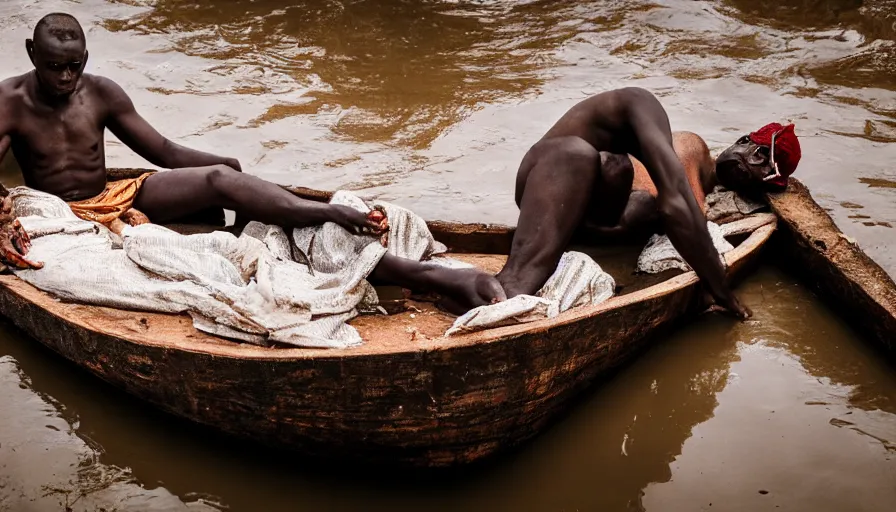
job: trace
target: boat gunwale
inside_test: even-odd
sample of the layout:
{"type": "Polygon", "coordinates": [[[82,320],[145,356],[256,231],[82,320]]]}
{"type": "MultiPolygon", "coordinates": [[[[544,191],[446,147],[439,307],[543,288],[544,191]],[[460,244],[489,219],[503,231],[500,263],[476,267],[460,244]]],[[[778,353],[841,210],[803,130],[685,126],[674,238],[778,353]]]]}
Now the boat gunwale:
{"type": "MultiPolygon", "coordinates": [[[[368,343],[345,349],[328,349],[301,347],[264,347],[248,344],[195,331],[199,336],[194,338],[160,339],[149,332],[145,334],[98,328],[84,319],[83,315],[65,314],[68,307],[73,306],[98,311],[112,311],[152,317],[183,317],[187,315],[137,311],[74,303],[63,302],[14,276],[0,276],[0,286],[24,300],[33,303],[45,312],[76,328],[109,336],[138,345],[178,350],[211,356],[258,361],[280,361],[318,359],[336,359],[384,357],[458,349],[475,345],[505,341],[523,335],[540,333],[574,323],[591,320],[598,316],[621,309],[638,302],[659,298],[675,293],[696,284],[699,280],[694,271],[688,271],[643,289],[613,297],[598,305],[574,308],[553,318],[451,336],[434,338],[437,342],[420,343],[417,347],[382,350],[368,343]],[[209,343],[208,338],[217,341],[209,343]],[[62,304],[62,308],[52,306],[62,304]]],[[[776,229],[776,216],[768,214],[768,222],[752,229],[749,236],[723,257],[730,268],[735,267],[755,251],[762,248],[776,229]]]]}

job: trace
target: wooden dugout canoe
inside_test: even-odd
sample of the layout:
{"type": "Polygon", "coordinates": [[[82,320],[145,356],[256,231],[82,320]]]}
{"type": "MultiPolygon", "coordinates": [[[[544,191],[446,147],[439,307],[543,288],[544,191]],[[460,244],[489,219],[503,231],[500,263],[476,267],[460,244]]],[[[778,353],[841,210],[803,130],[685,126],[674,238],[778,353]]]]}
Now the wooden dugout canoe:
{"type": "MultiPolygon", "coordinates": [[[[624,363],[650,340],[652,334],[706,307],[694,272],[630,278],[599,260],[624,287],[620,293],[601,305],[570,310],[553,319],[446,338],[440,336],[453,320],[426,303],[414,303],[417,309],[386,316],[362,316],[352,322],[366,341],[362,346],[345,350],[252,347],[195,331],[188,316],[135,312],[60,302],[11,275],[0,276],[0,312],[32,337],[104,380],[175,415],[245,438],[329,458],[345,456],[366,462],[426,466],[445,466],[471,462],[529,439],[545,427],[574,394],[598,376],[624,363]]],[[[514,232],[509,227],[434,222],[429,225],[435,237],[447,245],[452,255],[492,271],[500,269],[514,232]]],[[[773,214],[741,220],[738,234],[731,238],[737,247],[726,255],[730,279],[738,280],[755,264],[777,226],[773,214]]],[[[329,194],[296,188],[296,194],[325,201],[329,194]]],[[[142,172],[137,169],[110,172],[112,180],[142,172]]],[[[633,269],[636,248],[619,268],[633,269]]],[[[221,212],[211,212],[213,219],[222,220],[221,212]]]]}

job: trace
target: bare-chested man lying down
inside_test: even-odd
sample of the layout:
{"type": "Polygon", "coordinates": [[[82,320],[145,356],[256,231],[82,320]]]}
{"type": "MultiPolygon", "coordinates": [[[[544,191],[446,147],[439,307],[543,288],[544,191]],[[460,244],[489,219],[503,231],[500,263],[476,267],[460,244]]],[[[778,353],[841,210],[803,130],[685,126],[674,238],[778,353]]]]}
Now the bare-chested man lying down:
{"type": "MultiPolygon", "coordinates": [[[[215,206],[235,211],[239,217],[290,228],[334,222],[352,231],[363,230],[377,236],[379,225],[352,208],[299,199],[278,186],[241,172],[239,161],[185,148],[163,137],[138,114],[126,93],[110,79],[83,73],[88,57],[84,32],[76,19],[69,15],[56,13],[45,16],[36,24],[32,40],[26,40],[26,49],[35,70],[0,82],[0,160],[11,146],[28,187],[56,195],[69,203],[78,216],[114,227],[116,223],[169,222],[215,206]],[[157,166],[172,170],[123,181],[107,182],[104,155],[104,131],[106,127],[135,152],[157,166]]],[[[386,255],[370,276],[373,282],[438,293],[450,298],[459,312],[506,297],[495,277],[475,269],[452,270],[386,255]]],[[[21,255],[16,266],[36,266],[21,255]]]]}
{"type": "Polygon", "coordinates": [[[519,168],[516,184],[516,201],[521,211],[508,262],[497,276],[508,297],[537,292],[555,270],[574,233],[578,231],[595,240],[653,233],[663,228],[676,249],[693,268],[716,302],[715,307],[746,319],[752,313],[738,301],[726,284],[724,270],[710,238],[702,208],[706,194],[719,182],[728,189],[751,195],[764,190],[781,190],[800,159],[799,143],[791,125],[786,127],[773,123],[740,139],[713,161],[703,140],[691,132],[671,133],[668,117],[655,96],[640,88],[626,88],[598,94],[575,105],[527,152],[519,168]]]}

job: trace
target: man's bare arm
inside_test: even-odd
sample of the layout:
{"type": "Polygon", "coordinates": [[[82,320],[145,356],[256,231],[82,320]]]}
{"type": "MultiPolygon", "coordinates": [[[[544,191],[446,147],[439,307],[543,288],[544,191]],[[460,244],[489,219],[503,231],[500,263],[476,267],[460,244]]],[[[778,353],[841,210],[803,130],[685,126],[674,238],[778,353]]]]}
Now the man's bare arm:
{"type": "Polygon", "coordinates": [[[95,77],[107,103],[109,110],[107,125],[112,133],[131,149],[154,165],[168,169],[191,167],[200,167],[219,164],[225,164],[241,172],[241,166],[237,160],[195,150],[176,144],[160,134],[137,112],[132,102],[123,89],[111,80],[100,77],[95,77]]]}
{"type": "Polygon", "coordinates": [[[634,129],[639,154],[633,155],[643,162],[657,189],[657,207],[668,237],[685,261],[690,265],[719,305],[742,317],[750,316],[750,311],[741,305],[726,283],[726,275],[717,251],[713,244],[701,206],[697,203],[682,164],[674,150],[668,118],[657,100],[646,92],[637,98],[640,107],[633,110],[631,124],[634,129]]]}
{"type": "Polygon", "coordinates": [[[0,83],[0,163],[3,159],[11,146],[11,134],[14,130],[13,117],[13,110],[10,104],[11,100],[9,98],[7,89],[3,86],[7,83],[0,83]]]}

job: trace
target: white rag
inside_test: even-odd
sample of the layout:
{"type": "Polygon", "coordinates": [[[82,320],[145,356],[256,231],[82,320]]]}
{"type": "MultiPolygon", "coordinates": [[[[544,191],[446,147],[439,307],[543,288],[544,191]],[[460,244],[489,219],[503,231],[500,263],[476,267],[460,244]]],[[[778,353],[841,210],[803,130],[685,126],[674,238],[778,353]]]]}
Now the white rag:
{"type": "MultiPolygon", "coordinates": [[[[182,235],[159,225],[149,224],[124,228],[120,246],[112,233],[97,224],[77,218],[60,198],[25,187],[11,189],[16,213],[33,242],[28,258],[45,263],[43,270],[13,269],[17,277],[63,300],[132,310],[190,314],[197,330],[256,344],[278,342],[307,347],[345,348],[362,343],[359,334],[347,322],[362,312],[376,311],[379,300],[367,277],[387,251],[395,256],[421,261],[446,250],[443,245],[435,241],[423,220],[406,209],[384,202],[374,203],[384,207],[390,223],[388,250],[376,238],[352,234],[334,223],[292,230],[292,240],[282,228],[251,222],[239,237],[226,232],[182,235]]],[[[370,209],[361,198],[340,190],[331,201],[366,212],[370,209]]]]}
{"type": "Polygon", "coordinates": [[[615,280],[607,273],[589,256],[579,252],[571,251],[563,254],[557,268],[536,295],[519,295],[500,303],[478,307],[457,318],[451,328],[445,333],[448,336],[490,328],[533,321],[546,318],[552,318],[565,311],[578,306],[599,304],[612,297],[615,291],[615,280]]]}
{"type": "MultiPolygon", "coordinates": [[[[445,335],[448,336],[496,327],[529,322],[547,318],[552,318],[569,309],[584,305],[598,305],[613,296],[615,289],[615,280],[587,255],[576,252],[566,252],[562,257],[555,272],[535,295],[521,295],[497,304],[478,307],[457,318],[445,335]]],[[[666,235],[654,234],[638,257],[637,272],[657,273],[672,269],[690,271],[691,267],[687,264],[666,235]]],[[[718,187],[705,200],[713,219],[735,219],[746,216],[762,208],[764,205],[747,200],[734,193],[718,187]]],[[[725,238],[727,234],[725,227],[708,220],[707,225],[714,247],[718,251],[721,262],[725,266],[724,254],[734,248],[725,238]]]]}
{"type": "MultiPolygon", "coordinates": [[[[383,201],[372,204],[384,207],[391,226],[386,249],[374,238],[352,234],[334,223],[292,230],[291,237],[281,228],[256,222],[248,224],[239,238],[227,232],[184,235],[152,223],[124,229],[121,239],[99,224],[79,219],[62,199],[23,186],[11,189],[17,216],[33,241],[28,257],[46,264],[42,270],[12,269],[19,278],[63,300],[122,309],[190,314],[197,330],[256,344],[279,342],[305,347],[346,348],[363,342],[348,321],[359,314],[378,311],[378,296],[366,278],[387,252],[396,256],[457,268],[471,266],[450,258],[431,258],[447,249],[434,239],[424,220],[410,211],[383,201]]],[[[456,319],[446,336],[551,317],[572,308],[602,303],[614,295],[616,281],[588,256],[578,252],[565,252],[555,272],[535,295],[518,296],[498,304],[478,307],[456,319]]],[[[639,258],[638,269],[656,273],[671,268],[690,270],[666,237],[654,236],[639,258]]],[[[371,208],[354,194],[339,190],[330,201],[366,212],[371,208]]],[[[719,226],[711,222],[707,224],[720,255],[731,249],[719,226]]]]}

